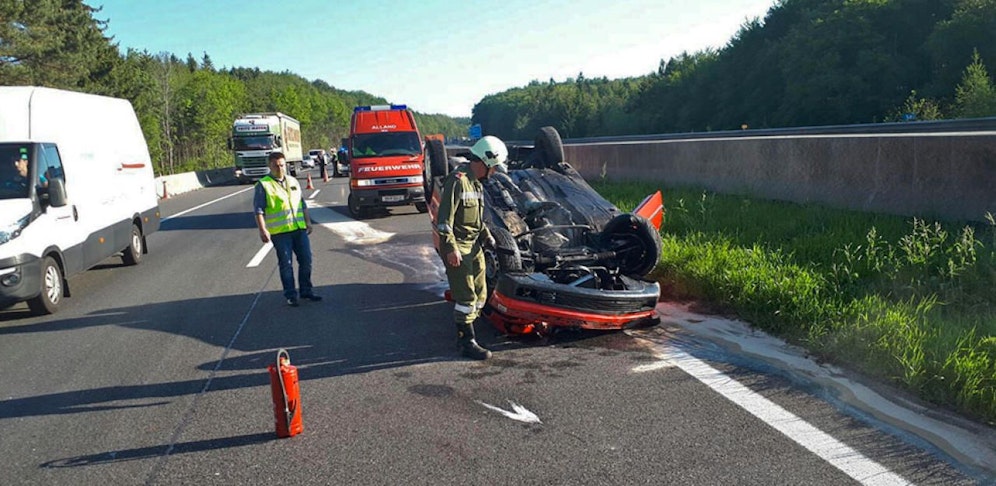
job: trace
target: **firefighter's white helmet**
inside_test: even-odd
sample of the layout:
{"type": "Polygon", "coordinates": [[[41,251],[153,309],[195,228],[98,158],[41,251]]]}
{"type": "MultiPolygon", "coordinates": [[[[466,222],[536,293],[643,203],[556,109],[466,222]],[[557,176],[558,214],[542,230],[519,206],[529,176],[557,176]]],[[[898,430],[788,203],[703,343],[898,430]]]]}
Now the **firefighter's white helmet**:
{"type": "Polygon", "coordinates": [[[490,135],[482,138],[471,147],[470,151],[484,163],[488,168],[499,166],[505,163],[508,157],[508,151],[505,145],[499,138],[490,135]]]}

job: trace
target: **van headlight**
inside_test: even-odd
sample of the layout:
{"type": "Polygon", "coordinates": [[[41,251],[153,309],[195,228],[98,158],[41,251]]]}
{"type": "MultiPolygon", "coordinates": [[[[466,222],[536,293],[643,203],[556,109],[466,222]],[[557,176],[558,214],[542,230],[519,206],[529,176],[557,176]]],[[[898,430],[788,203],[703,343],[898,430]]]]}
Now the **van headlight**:
{"type": "Polygon", "coordinates": [[[30,219],[30,215],[25,215],[25,216],[9,224],[4,227],[0,227],[0,244],[3,244],[19,236],[24,227],[26,227],[30,219]]]}

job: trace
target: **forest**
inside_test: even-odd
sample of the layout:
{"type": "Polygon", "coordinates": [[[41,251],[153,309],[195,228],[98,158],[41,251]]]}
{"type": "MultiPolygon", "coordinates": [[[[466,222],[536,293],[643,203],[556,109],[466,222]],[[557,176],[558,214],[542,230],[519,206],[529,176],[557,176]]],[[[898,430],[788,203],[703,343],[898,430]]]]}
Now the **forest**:
{"type": "MultiPolygon", "coordinates": [[[[583,73],[563,81],[537,81],[484,97],[473,107],[471,119],[416,113],[421,131],[462,138],[472,123],[481,123],[484,133],[515,140],[530,139],[541,126],[554,125],[564,138],[599,136],[851,124],[996,116],[996,89],[986,67],[996,65],[996,0],[777,0],[762,19],[748,20],[724,47],[660,59],[658,71],[627,79],[586,78],[583,73]]],[[[137,110],[158,174],[228,166],[232,158],[225,145],[233,118],[240,113],[279,111],[301,120],[305,148],[332,148],[346,133],[353,106],[394,102],[366,92],[341,90],[323,79],[308,80],[291,72],[271,72],[252,67],[216,68],[209,55],[122,50],[105,32],[109,20],[82,0],[0,0],[0,85],[37,85],[128,98],[137,110]]]]}
{"type": "Polygon", "coordinates": [[[645,76],[622,79],[588,78],[582,73],[564,82],[538,82],[485,97],[473,108],[472,122],[482,124],[483,132],[514,140],[530,140],[541,126],[554,125],[564,138],[622,135],[836,125],[996,116],[996,90],[985,66],[996,66],[996,0],[781,0],[774,3],[764,18],[749,21],[720,49],[686,53],[660,61],[658,70],[645,76]]]}

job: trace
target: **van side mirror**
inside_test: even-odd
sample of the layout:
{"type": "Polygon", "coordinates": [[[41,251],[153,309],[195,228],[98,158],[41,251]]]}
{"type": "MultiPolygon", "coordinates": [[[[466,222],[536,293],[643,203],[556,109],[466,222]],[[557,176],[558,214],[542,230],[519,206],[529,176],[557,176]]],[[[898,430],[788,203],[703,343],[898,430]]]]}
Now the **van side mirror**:
{"type": "Polygon", "coordinates": [[[227,148],[230,150],[234,150],[234,142],[232,138],[230,136],[227,140],[227,148]]]}
{"type": "Polygon", "coordinates": [[[281,147],[284,145],[282,136],[277,135],[275,138],[276,145],[281,146],[281,147]]]}
{"type": "MultiPolygon", "coordinates": [[[[48,181],[48,186],[45,191],[47,195],[48,204],[54,207],[63,207],[67,205],[67,197],[64,182],[61,178],[53,178],[48,181]]],[[[43,200],[46,199],[44,193],[41,196],[43,200]]]]}

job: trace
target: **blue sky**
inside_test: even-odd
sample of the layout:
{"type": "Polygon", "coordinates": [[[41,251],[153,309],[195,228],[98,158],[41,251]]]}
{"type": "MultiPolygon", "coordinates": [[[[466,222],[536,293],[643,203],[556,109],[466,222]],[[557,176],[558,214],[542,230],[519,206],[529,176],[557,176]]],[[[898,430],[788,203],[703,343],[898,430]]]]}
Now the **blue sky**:
{"type": "Polygon", "coordinates": [[[132,48],[153,53],[170,52],[184,59],[191,52],[199,61],[206,52],[217,67],[257,67],[264,70],[293,72],[309,80],[320,79],[340,89],[365,91],[396,103],[405,103],[419,112],[469,116],[473,105],[486,95],[528,84],[531,80],[563,80],[581,73],[590,78],[606,76],[611,79],[648,74],[656,70],[660,60],[682,53],[722,47],[748,19],[762,18],[776,0],[508,0],[500,2],[433,0],[414,1],[336,0],[84,0],[91,6],[104,8],[96,17],[110,22],[105,33],[113,36],[122,50],[132,48]]]}

